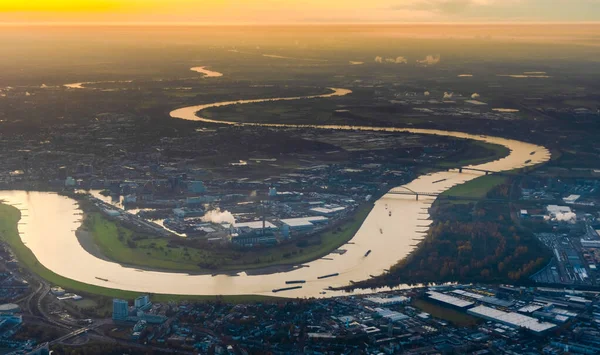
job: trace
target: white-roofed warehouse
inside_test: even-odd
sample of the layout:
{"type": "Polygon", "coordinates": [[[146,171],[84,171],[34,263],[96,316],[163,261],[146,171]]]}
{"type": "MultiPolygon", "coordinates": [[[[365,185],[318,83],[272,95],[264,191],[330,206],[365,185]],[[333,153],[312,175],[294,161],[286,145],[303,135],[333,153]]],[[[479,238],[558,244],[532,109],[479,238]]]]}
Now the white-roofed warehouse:
{"type": "Polygon", "coordinates": [[[540,322],[538,319],[514,312],[506,312],[485,306],[478,306],[468,310],[467,313],[489,320],[498,322],[517,328],[525,328],[536,333],[541,333],[556,327],[555,324],[547,322],[540,322]]]}
{"type": "Polygon", "coordinates": [[[303,229],[309,229],[313,227],[318,224],[326,224],[329,219],[323,216],[313,216],[309,217],[295,218],[285,219],[281,219],[280,222],[285,225],[287,225],[290,229],[294,230],[303,229]]]}
{"type": "MultiPolygon", "coordinates": [[[[247,228],[252,230],[261,229],[263,228],[263,221],[251,221],[253,222],[249,222],[237,223],[235,224],[235,228],[243,229],[247,228]]],[[[264,225],[265,229],[278,229],[275,225],[268,221],[267,222],[266,220],[264,225]]]]}
{"type": "Polygon", "coordinates": [[[452,306],[459,308],[463,308],[469,307],[474,305],[474,303],[469,301],[464,300],[460,298],[434,291],[427,292],[429,298],[436,301],[452,306]]]}

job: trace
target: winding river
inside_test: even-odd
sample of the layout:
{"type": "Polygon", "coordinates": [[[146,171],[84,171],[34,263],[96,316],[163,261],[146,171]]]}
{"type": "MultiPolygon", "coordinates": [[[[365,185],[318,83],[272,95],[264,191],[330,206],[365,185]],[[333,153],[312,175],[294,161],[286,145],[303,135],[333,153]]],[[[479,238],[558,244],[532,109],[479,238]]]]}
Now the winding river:
{"type": "MultiPolygon", "coordinates": [[[[351,242],[343,247],[347,252],[342,255],[333,253],[324,258],[308,262],[302,267],[287,271],[262,274],[241,273],[235,276],[221,275],[214,276],[144,271],[100,259],[87,252],[79,243],[74,232],[80,224],[80,212],[74,200],[54,194],[41,192],[1,191],[0,198],[21,209],[23,214],[19,227],[22,239],[42,264],[59,275],[85,283],[111,288],[152,293],[195,295],[230,295],[253,294],[273,296],[272,290],[284,287],[287,280],[307,280],[300,289],[277,293],[276,296],[301,297],[327,297],[343,294],[339,292],[322,292],[330,286],[341,286],[379,274],[412,251],[427,231],[430,224],[428,209],[434,201],[433,197],[416,199],[412,196],[387,194],[378,201],[351,242]],[[323,279],[317,277],[338,272],[339,276],[323,279]],[[365,258],[366,250],[373,251],[365,258]]],[[[495,137],[471,135],[465,133],[423,129],[358,126],[266,124],[219,121],[203,118],[196,114],[200,111],[212,107],[260,102],[324,98],[351,94],[350,90],[333,88],[330,94],[299,97],[230,101],[181,108],[171,112],[172,118],[223,124],[291,128],[302,128],[417,133],[471,139],[506,146],[511,150],[507,157],[491,162],[469,167],[492,171],[505,171],[541,163],[550,160],[550,153],[546,148],[523,142],[495,137]]],[[[422,176],[398,189],[408,189],[419,192],[440,193],[454,186],[479,177],[483,173],[471,172],[446,171],[422,176]]]]}

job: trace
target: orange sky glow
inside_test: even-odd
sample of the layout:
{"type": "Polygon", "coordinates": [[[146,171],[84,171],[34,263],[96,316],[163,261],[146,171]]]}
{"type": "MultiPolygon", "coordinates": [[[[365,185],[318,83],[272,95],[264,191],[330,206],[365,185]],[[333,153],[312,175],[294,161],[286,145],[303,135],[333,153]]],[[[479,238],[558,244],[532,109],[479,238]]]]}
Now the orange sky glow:
{"type": "Polygon", "coordinates": [[[600,22],[600,1],[590,0],[385,0],[304,0],[300,1],[288,0],[0,0],[0,23],[159,23],[190,23],[223,24],[256,23],[262,24],[279,23],[395,23],[447,22],[451,23],[526,22],[600,22]]]}

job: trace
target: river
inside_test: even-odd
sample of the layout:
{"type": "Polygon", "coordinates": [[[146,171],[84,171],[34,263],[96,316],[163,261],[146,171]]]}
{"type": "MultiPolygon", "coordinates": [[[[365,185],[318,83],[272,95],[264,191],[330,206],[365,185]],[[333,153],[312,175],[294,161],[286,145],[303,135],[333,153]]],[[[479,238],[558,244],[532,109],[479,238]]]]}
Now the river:
{"type": "MultiPolygon", "coordinates": [[[[302,267],[289,271],[258,275],[242,273],[236,276],[220,275],[216,276],[144,271],[100,259],[86,252],[79,243],[74,233],[80,224],[81,215],[74,200],[56,194],[41,192],[1,191],[0,198],[23,210],[23,217],[18,226],[22,239],[44,266],[62,276],[89,284],[118,289],[152,293],[195,295],[231,295],[254,294],[271,296],[304,297],[324,297],[342,295],[341,291],[321,293],[329,286],[342,286],[377,275],[409,254],[426,233],[430,223],[428,209],[434,201],[433,197],[421,197],[418,202],[413,196],[387,194],[378,201],[350,243],[342,247],[348,251],[342,255],[333,253],[324,258],[308,262],[302,267]],[[303,288],[274,294],[271,290],[284,287],[287,280],[306,280],[303,288]],[[317,277],[338,272],[338,276],[321,280],[317,277]],[[371,250],[370,256],[365,257],[366,250],[371,250]],[[103,282],[96,277],[109,280],[103,282]]],[[[491,162],[469,167],[491,171],[505,171],[541,163],[550,160],[550,152],[544,147],[509,139],[437,130],[358,126],[262,124],[210,120],[197,116],[197,112],[210,107],[270,101],[309,99],[348,95],[352,91],[344,89],[332,89],[332,93],[304,97],[246,100],[215,103],[182,108],[170,112],[173,118],[233,125],[265,126],[270,127],[328,129],[418,133],[470,139],[506,146],[511,151],[507,157],[491,162]]],[[[426,193],[440,193],[454,186],[481,176],[484,173],[448,171],[421,176],[400,188],[426,193]]]]}
{"type": "Polygon", "coordinates": [[[198,67],[193,67],[189,70],[196,72],[204,74],[204,77],[208,78],[217,77],[222,77],[223,75],[222,73],[214,71],[208,70],[205,66],[202,66],[198,67]]]}

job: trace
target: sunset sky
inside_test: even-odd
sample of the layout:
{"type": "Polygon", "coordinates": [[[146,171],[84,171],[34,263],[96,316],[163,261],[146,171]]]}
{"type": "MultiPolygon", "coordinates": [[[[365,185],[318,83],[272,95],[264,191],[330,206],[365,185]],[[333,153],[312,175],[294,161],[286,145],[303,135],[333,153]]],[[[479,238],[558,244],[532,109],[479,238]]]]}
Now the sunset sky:
{"type": "Polygon", "coordinates": [[[314,23],[447,22],[455,23],[472,22],[600,22],[600,0],[367,0],[182,0],[0,0],[0,23],[56,22],[102,23],[139,22],[167,22],[221,24],[252,23],[314,23]]]}

